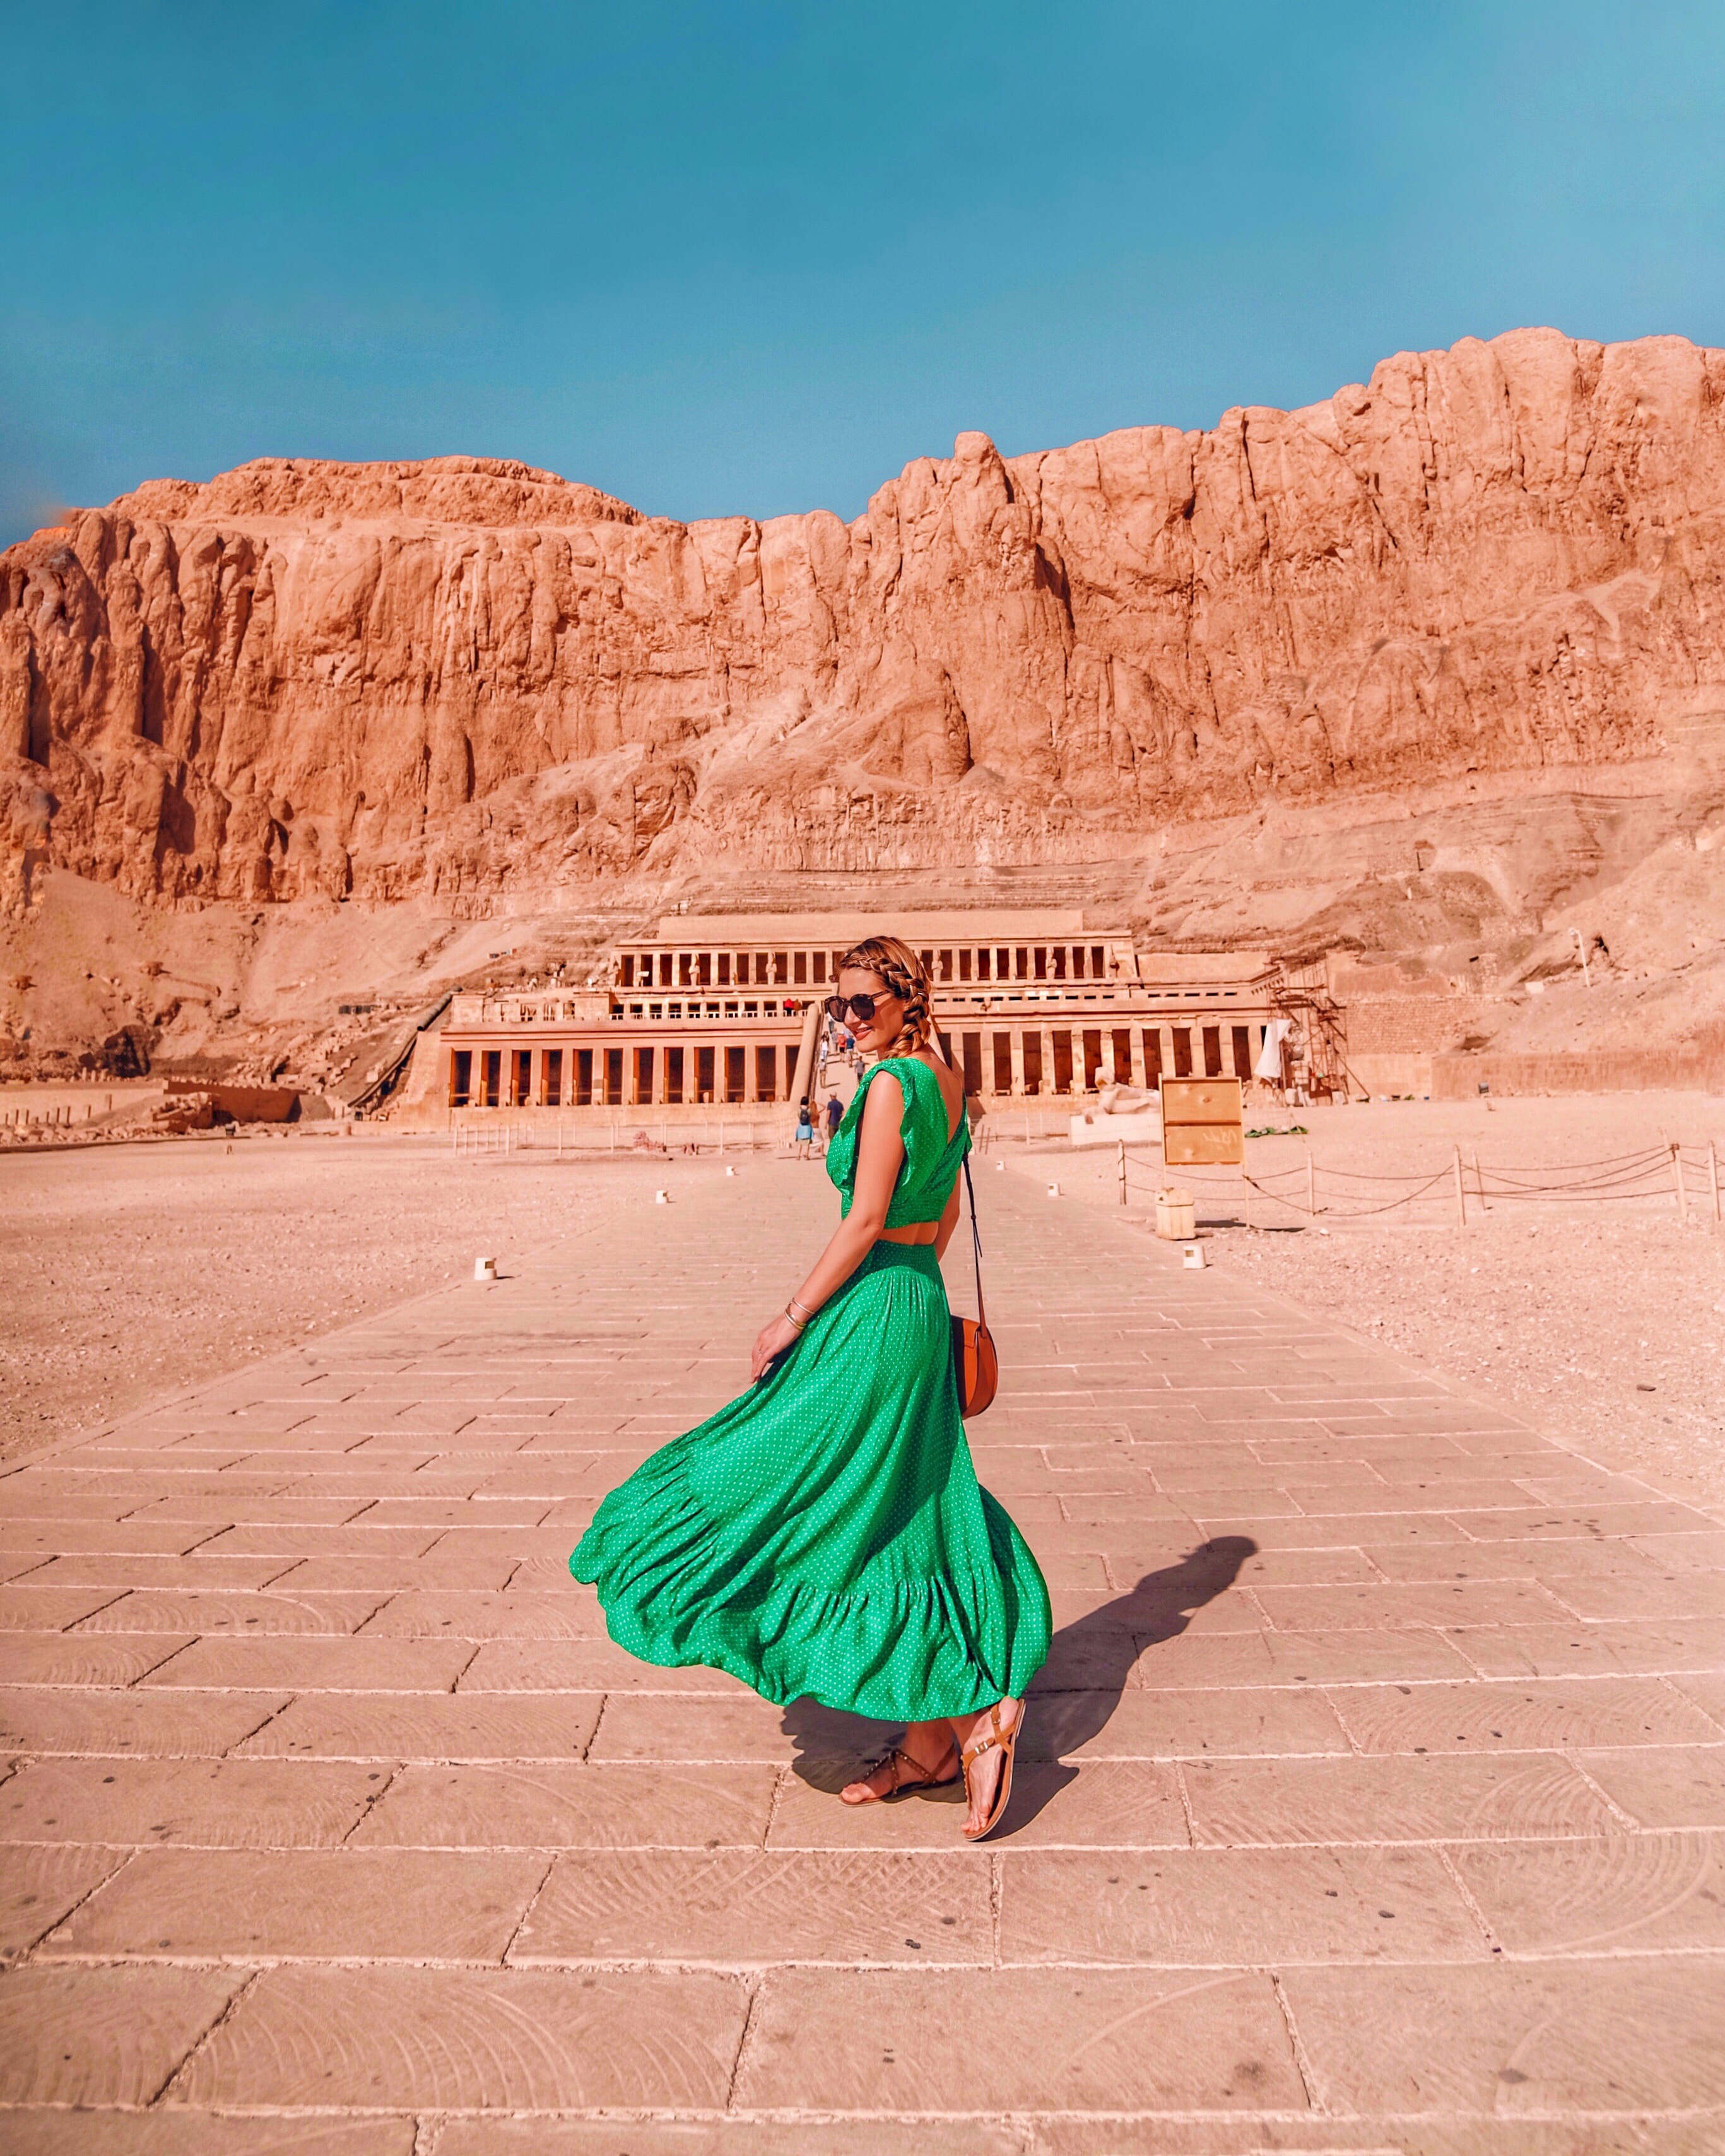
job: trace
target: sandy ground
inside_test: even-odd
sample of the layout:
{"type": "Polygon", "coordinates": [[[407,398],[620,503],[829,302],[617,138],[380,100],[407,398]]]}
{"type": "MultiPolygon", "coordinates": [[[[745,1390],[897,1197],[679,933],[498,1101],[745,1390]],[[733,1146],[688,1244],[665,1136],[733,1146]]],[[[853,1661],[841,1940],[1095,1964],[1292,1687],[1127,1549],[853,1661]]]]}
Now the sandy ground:
{"type": "Polygon", "coordinates": [[[470,1274],[476,1255],[511,1256],[588,1225],[608,1207],[637,1200],[666,1178],[668,1163],[625,1157],[557,1163],[538,1153],[454,1160],[442,1141],[364,1133],[351,1139],[318,1135],[212,1138],[0,1156],[0,1457],[15,1455],[182,1390],[303,1338],[470,1274]]]}
{"type": "MultiPolygon", "coordinates": [[[[1476,1388],[1530,1414],[1548,1435],[1604,1463],[1636,1472],[1690,1502],[1725,1507],[1725,1230],[1714,1226],[1705,1181],[1691,1175],[1689,1226],[1681,1227],[1668,1184],[1651,1197],[1588,1204],[1497,1200],[1458,1227],[1451,1180],[1409,1211],[1348,1222],[1345,1212],[1396,1194],[1396,1187],[1326,1178],[1325,1169],[1388,1176],[1445,1168],[1461,1145],[1471,1191],[1474,1155],[1486,1169],[1553,1168],[1604,1158],[1671,1139],[1702,1152],[1712,1137],[1725,1160],[1725,1101],[1696,1096],[1633,1095],[1586,1099],[1380,1104],[1281,1112],[1264,1120],[1307,1124],[1310,1135],[1250,1141],[1248,1166],[1255,1178],[1303,1197],[1305,1151],[1310,1142],[1323,1211],[1316,1222],[1252,1194],[1253,1229],[1237,1224],[1242,1210],[1238,1174],[1188,1170],[1165,1178],[1159,1152],[1133,1151],[1127,1217],[1147,1221],[1158,1183],[1176,1180],[1194,1189],[1208,1261],[1334,1318],[1455,1383],[1476,1388]]],[[[1063,1201],[1117,1208],[1116,1159],[1050,1146],[1000,1150],[1011,1171],[1060,1183],[1063,1201]]]]}
{"type": "MultiPolygon", "coordinates": [[[[1343,1322],[1445,1377],[1521,1407],[1563,1441],[1693,1502],[1725,1506],[1725,1242],[1702,1184],[1682,1229],[1670,1195],[1596,1204],[1498,1202],[1459,1229],[1448,1180],[1409,1212],[1349,1222],[1344,1214],[1362,1199],[1396,1194],[1331,1176],[1409,1174],[1447,1164],[1455,1144],[1490,1168],[1580,1163],[1671,1137],[1694,1148],[1725,1137],[1725,1102],[1684,1095],[1594,1100],[1391,1104],[1298,1111],[1310,1134],[1252,1141],[1253,1176],[1301,1195],[1309,1142],[1326,1211],[1317,1222],[1254,1195],[1252,1230],[1239,1225],[1241,1187],[1226,1171],[1181,1175],[1197,1191],[1209,1260],[1343,1322]]],[[[560,1163],[536,1153],[454,1160],[439,1142],[368,1132],[352,1139],[310,1136],[217,1139],[0,1157],[0,1281],[7,1317],[0,1348],[0,1448],[12,1455],[103,1422],[303,1338],[470,1273],[481,1251],[506,1261],[697,1168],[691,1163],[600,1157],[560,1163]]],[[[1061,1183],[1062,1200],[1116,1210],[1116,1161],[1052,1142],[1000,1147],[1011,1172],[1061,1183]]],[[[1163,1173],[1158,1152],[1133,1153],[1127,1217],[1147,1223],[1163,1173]]]]}

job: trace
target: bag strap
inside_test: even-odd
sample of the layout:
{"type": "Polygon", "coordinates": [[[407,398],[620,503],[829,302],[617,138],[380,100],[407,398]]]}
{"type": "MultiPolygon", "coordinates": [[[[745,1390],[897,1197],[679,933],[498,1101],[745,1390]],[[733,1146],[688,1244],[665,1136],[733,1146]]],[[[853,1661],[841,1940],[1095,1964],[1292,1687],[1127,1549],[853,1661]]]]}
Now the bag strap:
{"type": "Polygon", "coordinates": [[[962,1163],[968,1192],[973,1243],[978,1322],[986,1330],[986,1321],[982,1284],[980,1240],[968,1152],[968,1149],[962,1163]]]}

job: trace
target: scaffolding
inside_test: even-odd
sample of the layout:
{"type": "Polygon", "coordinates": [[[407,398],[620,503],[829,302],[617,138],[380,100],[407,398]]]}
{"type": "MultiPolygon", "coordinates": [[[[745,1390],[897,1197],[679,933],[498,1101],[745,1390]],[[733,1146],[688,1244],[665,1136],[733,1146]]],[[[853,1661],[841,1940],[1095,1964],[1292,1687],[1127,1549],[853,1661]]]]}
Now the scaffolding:
{"type": "Polygon", "coordinates": [[[1268,983],[1271,1000],[1278,1015],[1287,1021],[1291,1030],[1282,1038],[1282,1087],[1293,1101],[1328,1101],[1369,1097],[1368,1090],[1348,1066],[1347,1057],[1347,1012],[1331,991],[1326,960],[1321,956],[1276,960],[1268,983]]]}

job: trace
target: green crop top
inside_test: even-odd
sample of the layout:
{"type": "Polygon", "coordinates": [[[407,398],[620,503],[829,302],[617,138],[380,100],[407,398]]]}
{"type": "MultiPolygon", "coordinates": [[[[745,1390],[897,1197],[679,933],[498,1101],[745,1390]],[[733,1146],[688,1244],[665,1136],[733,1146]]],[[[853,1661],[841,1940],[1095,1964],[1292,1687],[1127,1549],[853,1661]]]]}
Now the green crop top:
{"type": "Polygon", "coordinates": [[[891,1228],[937,1221],[944,1211],[970,1142],[968,1114],[962,1111],[956,1131],[947,1137],[947,1108],[936,1072],[915,1057],[903,1056],[879,1060],[865,1074],[827,1152],[827,1173],[841,1194],[841,1217],[848,1217],[854,1199],[856,1159],[863,1106],[869,1086],[884,1070],[897,1078],[905,1097],[900,1129],[905,1152],[884,1225],[891,1228]]]}

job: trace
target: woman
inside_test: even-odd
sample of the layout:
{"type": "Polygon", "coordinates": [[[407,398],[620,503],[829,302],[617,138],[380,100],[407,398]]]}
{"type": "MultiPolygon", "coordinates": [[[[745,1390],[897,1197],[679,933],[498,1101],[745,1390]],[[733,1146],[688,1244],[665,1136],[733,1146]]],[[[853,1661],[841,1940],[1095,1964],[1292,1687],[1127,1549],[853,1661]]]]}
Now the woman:
{"type": "Polygon", "coordinates": [[[799,1105],[798,1117],[795,1135],[795,1150],[798,1157],[806,1159],[811,1158],[814,1136],[809,1101],[805,1097],[799,1105]]]}
{"type": "Polygon", "coordinates": [[[841,1194],[841,1221],[812,1271],[754,1342],[751,1389],[696,1429],[666,1445],[605,1499],[570,1563],[575,1578],[597,1585],[612,1637],[639,1658],[665,1666],[701,1663],[725,1669],[780,1705],[805,1695],[835,1708],[907,1724],[903,1739],[841,1794],[853,1805],[965,1778],[968,1839],[990,1834],[1005,1813],[1027,1686],[1046,1656],[1051,1629],[1048,1593],[1035,1561],[1005,1511],[977,1485],[951,1368],[950,1317],[938,1263],[958,1219],[957,1170],[969,1144],[962,1081],[935,1047],[929,978],[898,938],[875,937],[845,955],[829,1007],[873,1061],[829,1145],[827,1171],[841,1194]]]}

